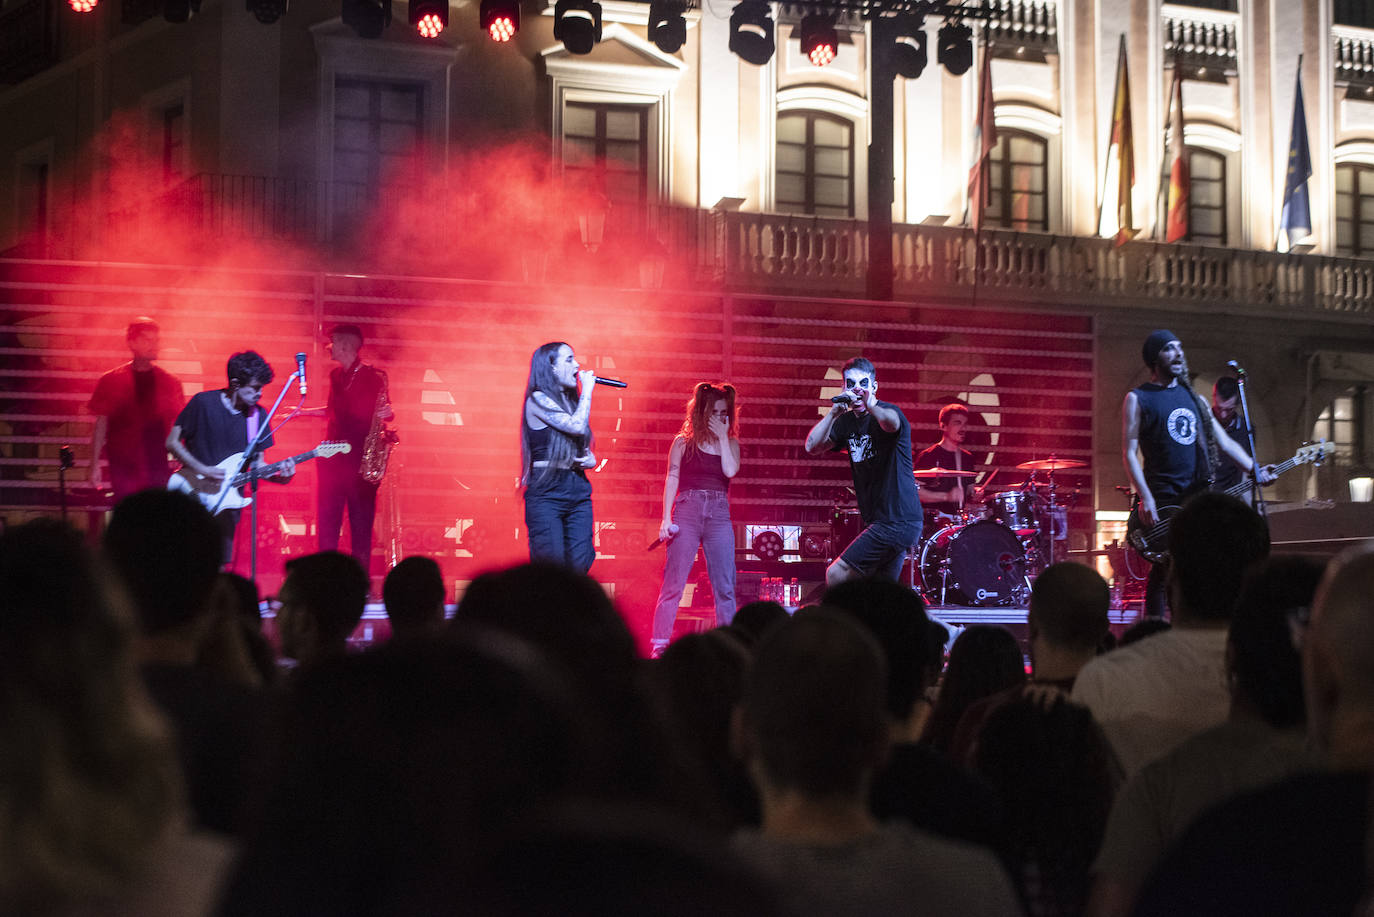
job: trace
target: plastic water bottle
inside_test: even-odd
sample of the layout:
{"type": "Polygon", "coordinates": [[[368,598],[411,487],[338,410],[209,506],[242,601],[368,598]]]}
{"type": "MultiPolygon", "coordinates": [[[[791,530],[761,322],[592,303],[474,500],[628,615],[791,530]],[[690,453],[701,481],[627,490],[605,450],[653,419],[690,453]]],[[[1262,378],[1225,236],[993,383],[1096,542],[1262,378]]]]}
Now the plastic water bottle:
{"type": "Polygon", "coordinates": [[[800,605],[801,592],[798,579],[793,577],[790,582],[788,600],[785,604],[792,607],[800,605]]]}

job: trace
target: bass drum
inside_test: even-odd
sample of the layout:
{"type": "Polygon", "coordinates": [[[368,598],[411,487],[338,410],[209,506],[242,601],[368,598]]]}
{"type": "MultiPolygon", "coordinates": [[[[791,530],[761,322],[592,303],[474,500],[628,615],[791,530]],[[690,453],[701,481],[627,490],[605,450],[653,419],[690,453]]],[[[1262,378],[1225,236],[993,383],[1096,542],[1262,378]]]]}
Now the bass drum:
{"type": "Polygon", "coordinates": [[[1014,534],[999,522],[986,520],[960,526],[950,526],[938,532],[924,545],[921,556],[921,571],[924,596],[929,603],[983,606],[1008,605],[1027,599],[1029,591],[1025,581],[1026,561],[1024,549],[1014,534]]]}

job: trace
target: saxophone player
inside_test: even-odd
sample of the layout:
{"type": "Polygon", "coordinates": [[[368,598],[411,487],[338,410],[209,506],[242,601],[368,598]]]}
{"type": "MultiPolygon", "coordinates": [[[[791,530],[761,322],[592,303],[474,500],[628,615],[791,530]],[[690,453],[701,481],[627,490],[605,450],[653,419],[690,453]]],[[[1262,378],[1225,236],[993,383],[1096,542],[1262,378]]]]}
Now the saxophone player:
{"type": "Polygon", "coordinates": [[[358,325],[342,324],[330,328],[328,348],[332,359],[338,365],[332,368],[326,410],[328,440],[348,441],[352,448],[350,452],[320,460],[317,523],[319,550],[338,550],[344,511],[348,512],[351,535],[349,551],[370,574],[373,529],[380,478],[370,480],[364,476],[363,464],[370,434],[380,429],[380,424],[393,418],[385,372],[361,361],[363,334],[358,325]]]}

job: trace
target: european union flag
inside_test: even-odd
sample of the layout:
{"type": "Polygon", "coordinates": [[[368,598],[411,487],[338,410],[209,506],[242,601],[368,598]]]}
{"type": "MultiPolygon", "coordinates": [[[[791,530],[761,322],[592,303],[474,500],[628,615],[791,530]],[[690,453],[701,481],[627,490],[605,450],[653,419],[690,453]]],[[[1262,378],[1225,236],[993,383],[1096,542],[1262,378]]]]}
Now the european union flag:
{"type": "Polygon", "coordinates": [[[1281,250],[1290,250],[1295,243],[1311,234],[1311,219],[1307,181],[1313,175],[1306,127],[1305,112],[1301,84],[1301,60],[1296,85],[1295,103],[1279,231],[1281,250]]]}

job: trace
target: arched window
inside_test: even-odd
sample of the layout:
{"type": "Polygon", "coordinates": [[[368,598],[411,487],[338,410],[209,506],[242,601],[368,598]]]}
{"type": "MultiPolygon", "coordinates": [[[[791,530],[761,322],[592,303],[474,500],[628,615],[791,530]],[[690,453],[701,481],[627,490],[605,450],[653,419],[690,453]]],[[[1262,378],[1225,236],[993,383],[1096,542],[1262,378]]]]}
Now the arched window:
{"type": "Polygon", "coordinates": [[[811,214],[828,217],[851,218],[855,215],[854,172],[854,126],[849,120],[824,112],[798,111],[779,114],[777,120],[776,177],[775,204],[778,212],[811,214]]]}
{"type": "Polygon", "coordinates": [[[1188,148],[1190,173],[1189,218],[1189,242],[1226,246],[1227,230],[1226,160],[1222,154],[1209,150],[1197,148],[1188,148]]]}
{"type": "Polygon", "coordinates": [[[1359,163],[1341,163],[1336,165],[1335,180],[1336,251],[1341,254],[1356,256],[1374,255],[1374,165],[1359,163]]]}
{"type": "Polygon", "coordinates": [[[1016,129],[998,128],[998,142],[990,154],[989,198],[984,211],[984,219],[988,225],[1016,230],[1049,231],[1049,221],[1047,195],[1048,173],[1048,142],[1038,135],[1016,129]]]}

